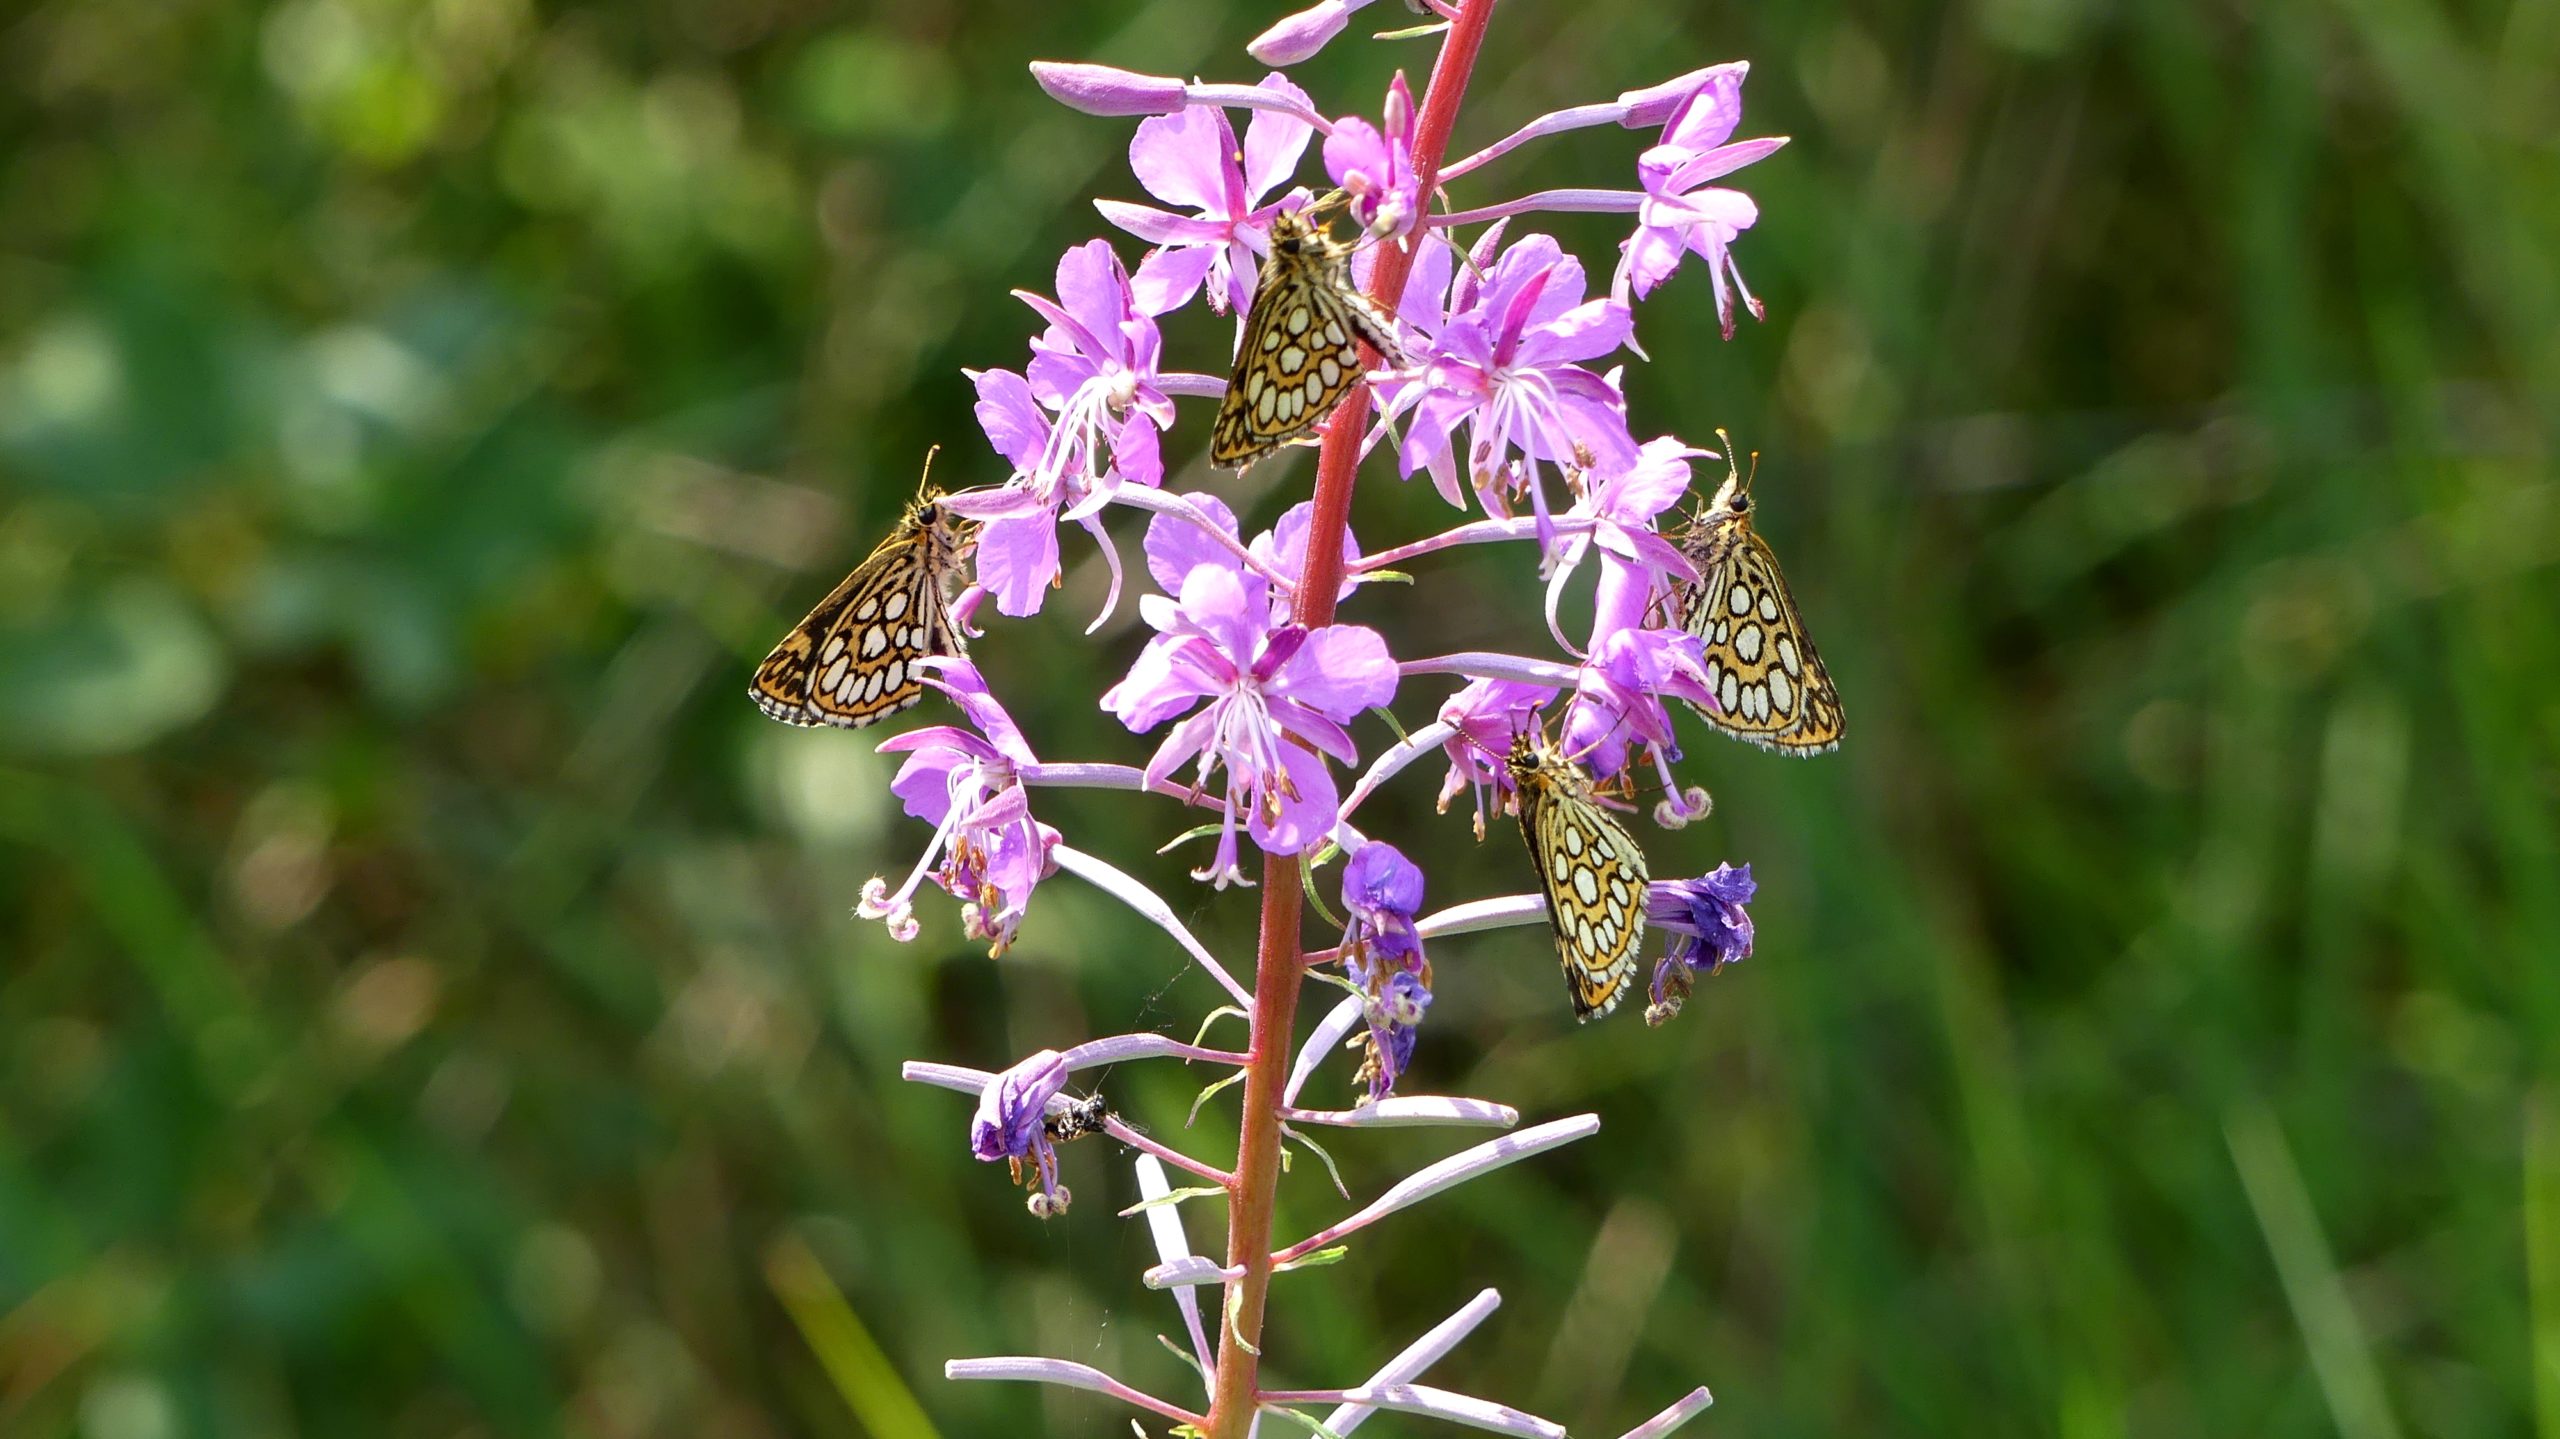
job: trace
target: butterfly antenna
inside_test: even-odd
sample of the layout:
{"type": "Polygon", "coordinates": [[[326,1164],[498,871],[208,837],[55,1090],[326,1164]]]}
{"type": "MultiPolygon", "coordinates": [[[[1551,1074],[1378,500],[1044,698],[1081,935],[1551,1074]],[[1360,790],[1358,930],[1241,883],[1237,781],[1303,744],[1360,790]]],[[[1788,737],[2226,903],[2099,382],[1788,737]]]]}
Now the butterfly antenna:
{"type": "Polygon", "coordinates": [[[920,497],[927,492],[932,465],[940,447],[938,443],[929,446],[916,492],[920,497]]]}
{"type": "MultiPolygon", "coordinates": [[[[1728,461],[1729,479],[1739,479],[1741,489],[1747,493],[1750,487],[1751,477],[1743,474],[1736,457],[1736,449],[1728,431],[1720,425],[1714,431],[1722,447],[1723,455],[1728,461]]],[[[1756,475],[1757,451],[1752,454],[1752,475],[1756,475]]]]}

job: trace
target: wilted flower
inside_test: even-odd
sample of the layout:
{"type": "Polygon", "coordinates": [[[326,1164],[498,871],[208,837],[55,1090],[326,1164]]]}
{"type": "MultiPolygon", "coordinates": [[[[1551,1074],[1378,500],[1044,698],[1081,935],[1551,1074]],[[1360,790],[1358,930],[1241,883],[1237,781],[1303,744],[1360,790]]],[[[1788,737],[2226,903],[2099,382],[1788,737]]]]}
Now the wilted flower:
{"type": "MultiPolygon", "coordinates": [[[[1393,697],[1398,674],[1381,636],[1366,627],[1340,624],[1309,630],[1275,611],[1268,581],[1185,522],[1161,515],[1149,527],[1146,545],[1151,570],[1170,593],[1145,597],[1140,612],[1157,631],[1127,675],[1103,696],[1103,704],[1136,733],[1188,714],[1164,739],[1145,769],[1149,783],[1159,782],[1196,756],[1201,788],[1220,767],[1229,778],[1216,857],[1197,874],[1222,884],[1242,879],[1234,838],[1240,814],[1256,843],[1271,854],[1294,854],[1331,832],[1338,795],[1324,755],[1351,764],[1358,754],[1342,724],[1393,697]]],[[[1224,506],[1205,495],[1190,498],[1221,518],[1224,506]]]]}
{"type": "Polygon", "coordinates": [[[1740,90],[1749,65],[1738,62],[1713,68],[1667,123],[1661,142],[1639,158],[1639,176],[1646,198],[1639,211],[1639,227],[1625,243],[1612,291],[1621,303],[1644,297],[1673,273],[1687,253],[1708,261],[1723,335],[1730,340],[1735,330],[1733,296],[1737,291],[1756,319],[1765,317],[1764,307],[1747,289],[1729,246],[1757,221],[1757,205],[1743,192],[1709,185],[1710,181],[1757,161],[1788,143],[1783,136],[1727,144],[1741,114],[1740,90]]]}
{"type": "MultiPolygon", "coordinates": [[[[1185,302],[1206,283],[1211,308],[1220,314],[1249,305],[1259,255],[1268,251],[1268,225],[1280,202],[1264,198],[1289,181],[1314,130],[1305,120],[1271,110],[1256,110],[1240,146],[1224,108],[1213,105],[1194,106],[1140,122],[1129,150],[1131,168],[1143,187],[1162,201],[1193,212],[1188,216],[1123,201],[1096,200],[1097,209],[1112,223],[1157,247],[1139,266],[1135,287],[1149,313],[1163,314],[1185,302]]],[[[1305,93],[1282,75],[1266,76],[1259,88],[1287,94],[1311,109],[1305,93]]]]}
{"type": "Polygon", "coordinates": [[[1373,841],[1358,848],[1346,863],[1340,896],[1350,916],[1340,950],[1347,975],[1362,993],[1367,1055],[1355,1079],[1366,1084],[1370,1102],[1386,1098],[1411,1060],[1420,1024],[1431,1001],[1431,972],[1414,921],[1423,900],[1424,880],[1421,871],[1391,845],[1373,841]]]}
{"type": "Polygon", "coordinates": [[[1067,1073],[1063,1057],[1054,1050],[1041,1050],[993,1078],[984,1089],[971,1127],[971,1151],[983,1162],[1008,1161],[1014,1182],[1030,1186],[1028,1206],[1033,1215],[1044,1218],[1065,1212],[1073,1196],[1057,1179],[1056,1149],[1044,1122],[1049,1101],[1062,1090],[1067,1073]],[[1025,1179],[1026,1160],[1031,1174],[1025,1179]]]}
{"type": "Polygon", "coordinates": [[[978,732],[954,726],[931,726],[889,738],[879,750],[910,755],[890,785],[909,813],[938,827],[913,872],[893,895],[877,876],[866,884],[857,913],[886,920],[895,939],[910,940],[916,932],[910,897],[926,875],[961,902],[965,933],[990,943],[991,957],[1004,953],[1021,925],[1033,888],[1053,870],[1050,852],[1059,840],[1056,831],[1032,818],[1018,768],[1036,762],[1014,721],[990,695],[974,665],[964,659],[929,657],[916,661],[917,668],[932,668],[927,681],[948,696],[978,732]]]}
{"type": "Polygon", "coordinates": [[[1678,1013],[1700,973],[1711,974],[1727,964],[1749,957],[1753,943],[1753,922],[1744,907],[1757,891],[1749,865],[1720,864],[1715,870],[1694,880],[1657,882],[1649,886],[1646,908],[1648,923],[1670,936],[1669,949],[1656,968],[1645,1018],[1648,1025],[1659,1026],[1678,1013]]]}

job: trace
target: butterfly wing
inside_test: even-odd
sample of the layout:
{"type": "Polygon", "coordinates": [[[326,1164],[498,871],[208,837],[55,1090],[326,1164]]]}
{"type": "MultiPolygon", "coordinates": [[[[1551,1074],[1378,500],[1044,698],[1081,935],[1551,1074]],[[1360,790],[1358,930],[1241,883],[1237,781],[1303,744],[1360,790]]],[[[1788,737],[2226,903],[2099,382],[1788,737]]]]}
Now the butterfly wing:
{"type": "Polygon", "coordinates": [[[928,528],[909,518],[776,646],[755,672],[749,695],[768,716],[794,725],[865,727],[918,702],[927,689],[914,661],[929,655],[957,656],[966,653],[943,597],[941,548],[928,528]]]}
{"type": "Polygon", "coordinates": [[[1346,287],[1340,262],[1297,258],[1268,264],[1248,316],[1232,374],[1213,429],[1210,456],[1213,465],[1241,470],[1318,425],[1358,382],[1364,372],[1359,345],[1364,340],[1390,359],[1399,353],[1390,330],[1360,296],[1346,287]]]}
{"type": "Polygon", "coordinates": [[[1537,867],[1568,991],[1578,1022],[1611,1012],[1633,980],[1645,927],[1644,904],[1649,869],[1639,847],[1619,823],[1552,768],[1564,762],[1549,757],[1541,762],[1542,773],[1522,786],[1520,815],[1523,832],[1537,867]]]}
{"type": "Polygon", "coordinates": [[[1715,693],[1719,708],[1692,707],[1707,723],[1735,737],[1782,754],[1813,755],[1836,747],[1845,729],[1839,694],[1814,646],[1771,548],[1746,525],[1735,524],[1731,533],[1710,544],[1707,553],[1720,552],[1686,605],[1683,626],[1703,642],[1708,686],[1715,693]]]}

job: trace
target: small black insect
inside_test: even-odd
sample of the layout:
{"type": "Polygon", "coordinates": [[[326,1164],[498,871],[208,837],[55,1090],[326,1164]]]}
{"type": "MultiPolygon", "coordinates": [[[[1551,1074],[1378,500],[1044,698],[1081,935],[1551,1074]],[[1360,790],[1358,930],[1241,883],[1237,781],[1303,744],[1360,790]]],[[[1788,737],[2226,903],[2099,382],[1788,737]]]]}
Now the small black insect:
{"type": "Polygon", "coordinates": [[[1102,1132],[1106,1121],[1114,1117],[1102,1095],[1097,1093],[1071,1102],[1070,1107],[1063,1111],[1053,1111],[1044,1115],[1043,1123],[1046,1134],[1053,1143],[1064,1143],[1102,1132]]]}

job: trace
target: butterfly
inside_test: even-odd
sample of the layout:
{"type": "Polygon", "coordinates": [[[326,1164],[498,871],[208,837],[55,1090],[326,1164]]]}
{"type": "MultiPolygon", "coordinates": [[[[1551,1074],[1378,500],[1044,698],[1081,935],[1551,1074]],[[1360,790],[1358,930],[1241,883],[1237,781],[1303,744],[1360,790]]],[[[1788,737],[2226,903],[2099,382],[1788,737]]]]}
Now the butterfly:
{"type": "Polygon", "coordinates": [[[928,656],[961,656],[966,647],[948,612],[948,594],[960,560],[975,542],[977,523],[949,512],[940,489],[924,488],[908,506],[892,533],[776,645],[755,671],[749,694],[766,715],[792,725],[867,726],[917,702],[925,694],[925,676],[916,662],[928,656]]]}
{"type": "Polygon", "coordinates": [[[1216,466],[1240,471],[1317,426],[1350,391],[1364,373],[1358,342],[1365,341],[1393,364],[1402,362],[1391,328],[1349,282],[1347,263],[1353,247],[1332,239],[1329,220],[1319,231],[1299,212],[1283,210],[1272,216],[1271,253],[1263,265],[1230,378],[1212,433],[1210,460],[1216,466]]]}
{"type": "Polygon", "coordinates": [[[1729,477],[1678,543],[1701,577],[1675,598],[1677,624],[1703,642],[1707,681],[1720,707],[1690,706],[1709,724],[1737,738],[1782,754],[1813,755],[1836,747],[1845,729],[1840,696],[1813,644],[1770,546],[1751,529],[1748,481],[1733,463],[1727,438],[1729,477]]]}
{"type": "Polygon", "coordinates": [[[1570,998],[1579,1022],[1609,1013],[1634,977],[1645,924],[1644,908],[1649,874],[1644,856],[1627,830],[1594,799],[1590,779],[1576,762],[1525,731],[1515,737],[1506,765],[1518,792],[1518,816],[1525,841],[1537,867],[1570,998]]]}

